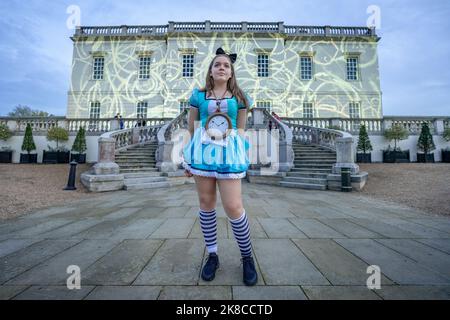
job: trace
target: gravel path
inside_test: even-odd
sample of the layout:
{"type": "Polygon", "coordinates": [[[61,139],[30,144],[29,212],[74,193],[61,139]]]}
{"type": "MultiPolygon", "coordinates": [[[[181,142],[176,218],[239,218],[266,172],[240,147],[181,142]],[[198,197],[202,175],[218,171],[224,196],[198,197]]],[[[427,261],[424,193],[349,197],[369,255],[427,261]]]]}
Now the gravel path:
{"type": "Polygon", "coordinates": [[[77,165],[77,175],[76,184],[77,190],[73,191],[66,191],[62,189],[67,186],[70,165],[66,164],[0,164],[0,220],[16,217],[38,209],[63,204],[72,200],[95,196],[95,194],[88,192],[80,182],[80,174],[86,171],[90,168],[91,164],[83,164],[77,165]]]}
{"type": "MultiPolygon", "coordinates": [[[[369,179],[363,191],[358,195],[399,203],[434,214],[445,215],[450,215],[450,164],[445,163],[427,164],[407,163],[409,164],[360,164],[360,170],[369,172],[369,179]]],[[[87,164],[77,165],[76,191],[63,191],[68,179],[69,165],[65,164],[52,165],[34,164],[0,164],[0,220],[12,218],[43,208],[68,203],[72,200],[89,197],[95,197],[97,193],[89,193],[80,182],[80,174],[88,170],[91,165],[87,164]]]]}
{"type": "Polygon", "coordinates": [[[361,171],[365,171],[369,173],[369,177],[365,187],[360,194],[370,197],[400,203],[427,212],[440,215],[450,215],[450,163],[399,163],[395,164],[385,163],[377,163],[375,164],[359,164],[361,171]]]}

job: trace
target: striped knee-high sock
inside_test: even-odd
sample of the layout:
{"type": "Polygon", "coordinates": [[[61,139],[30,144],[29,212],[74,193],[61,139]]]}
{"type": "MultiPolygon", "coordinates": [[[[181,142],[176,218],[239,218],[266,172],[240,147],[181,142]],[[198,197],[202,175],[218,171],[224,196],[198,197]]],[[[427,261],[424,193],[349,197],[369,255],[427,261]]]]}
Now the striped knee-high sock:
{"type": "Polygon", "coordinates": [[[217,252],[217,224],[216,213],[215,209],[211,211],[206,211],[200,210],[199,213],[200,219],[201,229],[203,233],[205,242],[208,252],[208,253],[217,252]]]}
{"type": "Polygon", "coordinates": [[[244,210],[240,218],[233,220],[229,218],[232,227],[233,233],[237,241],[242,257],[247,257],[252,255],[252,251],[250,237],[250,230],[248,220],[244,210]]]}

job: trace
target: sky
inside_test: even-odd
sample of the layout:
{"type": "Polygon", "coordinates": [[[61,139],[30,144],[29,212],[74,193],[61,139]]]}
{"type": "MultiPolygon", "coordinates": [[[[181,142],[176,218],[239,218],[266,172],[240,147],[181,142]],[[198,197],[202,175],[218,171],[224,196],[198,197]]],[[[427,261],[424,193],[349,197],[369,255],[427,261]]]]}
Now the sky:
{"type": "Polygon", "coordinates": [[[69,37],[75,32],[66,25],[71,15],[69,7],[75,4],[80,10],[80,24],[84,26],[111,25],[157,25],[166,24],[170,21],[203,21],[208,20],[220,22],[273,22],[284,21],[285,25],[300,25],[365,26],[372,13],[367,11],[370,6],[378,6],[380,15],[378,33],[381,38],[378,44],[378,56],[382,95],[383,115],[414,116],[450,116],[450,0],[397,0],[393,1],[359,0],[275,0],[242,0],[212,1],[206,0],[190,1],[170,0],[153,1],[143,0],[133,1],[93,0],[79,1],[49,0],[45,1],[35,0],[20,1],[1,0],[0,8],[0,116],[5,115],[19,105],[25,105],[57,115],[65,116],[71,69],[73,43],[69,37]]]}

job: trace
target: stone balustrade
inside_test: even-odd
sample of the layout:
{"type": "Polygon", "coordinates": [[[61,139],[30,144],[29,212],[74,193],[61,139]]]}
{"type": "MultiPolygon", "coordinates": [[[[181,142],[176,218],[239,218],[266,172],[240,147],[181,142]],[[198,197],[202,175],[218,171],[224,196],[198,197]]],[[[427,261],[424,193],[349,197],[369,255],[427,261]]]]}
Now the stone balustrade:
{"type": "Polygon", "coordinates": [[[114,36],[163,36],[169,33],[182,33],[191,32],[200,33],[223,32],[244,33],[248,32],[255,33],[279,33],[288,36],[304,36],[337,37],[373,37],[377,39],[375,28],[362,27],[324,26],[285,26],[283,22],[212,22],[208,20],[202,22],[176,22],[170,21],[165,25],[152,25],[130,26],[125,25],[119,26],[85,26],[77,28],[74,37],[81,37],[114,36]]]}

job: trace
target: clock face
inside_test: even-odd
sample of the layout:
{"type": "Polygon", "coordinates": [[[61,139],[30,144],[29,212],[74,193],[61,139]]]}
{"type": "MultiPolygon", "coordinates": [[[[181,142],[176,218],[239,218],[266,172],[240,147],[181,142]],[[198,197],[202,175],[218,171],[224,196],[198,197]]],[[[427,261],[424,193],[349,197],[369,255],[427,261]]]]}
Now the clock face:
{"type": "Polygon", "coordinates": [[[222,115],[214,115],[214,116],[210,118],[207,124],[208,128],[208,134],[213,137],[215,137],[218,139],[225,136],[226,133],[229,128],[229,121],[226,116],[222,115]]]}

